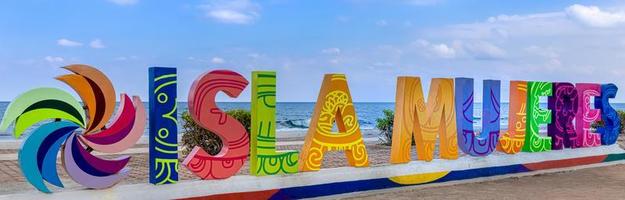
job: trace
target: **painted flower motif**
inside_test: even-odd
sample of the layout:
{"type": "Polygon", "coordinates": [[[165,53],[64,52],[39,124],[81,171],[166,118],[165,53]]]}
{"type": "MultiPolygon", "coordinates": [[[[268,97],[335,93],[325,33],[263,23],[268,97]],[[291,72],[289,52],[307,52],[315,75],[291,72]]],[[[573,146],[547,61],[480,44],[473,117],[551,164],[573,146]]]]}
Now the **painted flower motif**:
{"type": "Polygon", "coordinates": [[[63,187],[56,168],[57,152],[62,151],[61,155],[62,163],[68,175],[76,182],[88,188],[98,189],[107,188],[117,183],[130,174],[127,166],[130,156],[123,156],[113,159],[105,159],[95,156],[93,151],[108,153],[117,153],[125,150],[133,146],[143,134],[146,121],[146,112],[142,102],[139,97],[133,95],[132,99],[122,92],[118,110],[113,117],[116,104],[115,92],[111,82],[102,72],[88,65],[71,65],[64,68],[74,73],[60,76],[56,78],[73,88],[82,100],[83,105],[70,94],[62,90],[51,88],[38,88],[25,92],[10,103],[0,124],[0,130],[6,130],[14,121],[15,125],[13,134],[17,139],[33,125],[38,125],[24,141],[18,156],[19,165],[27,181],[40,191],[50,193],[50,189],[45,185],[44,181],[59,187],[63,187]],[[112,116],[112,122],[107,125],[112,116]]]}

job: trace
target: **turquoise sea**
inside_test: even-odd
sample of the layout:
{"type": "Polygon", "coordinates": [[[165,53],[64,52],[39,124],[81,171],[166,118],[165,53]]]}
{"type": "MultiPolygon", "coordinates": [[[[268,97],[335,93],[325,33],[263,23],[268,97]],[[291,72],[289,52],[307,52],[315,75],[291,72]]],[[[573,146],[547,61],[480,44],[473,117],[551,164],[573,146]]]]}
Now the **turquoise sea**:
{"type": "MultiPolygon", "coordinates": [[[[307,130],[315,103],[313,102],[279,102],[276,106],[277,131],[290,131],[307,130]]],[[[362,129],[374,129],[375,125],[376,119],[382,117],[384,108],[394,110],[394,102],[361,102],[359,103],[354,103],[357,114],[358,120],[362,129]]],[[[222,110],[241,109],[250,109],[250,103],[246,102],[223,102],[218,104],[222,110]]],[[[479,102],[474,105],[474,126],[479,129],[481,125],[481,110],[482,106],[479,102]]],[[[501,126],[504,130],[508,125],[508,103],[502,103],[501,112],[501,126]]],[[[178,116],[181,116],[181,113],[188,110],[187,102],[179,102],[178,116]]],[[[0,119],[2,118],[9,102],[0,102],[0,119]]],[[[0,132],[0,139],[9,139],[12,128],[11,126],[7,132],[0,132]]],[[[613,103],[612,106],[618,110],[625,110],[625,103],[613,103]]],[[[547,107],[546,102],[540,106],[547,107]]],[[[143,104],[149,109],[147,102],[143,104]]],[[[144,134],[148,134],[147,127],[144,134]]],[[[33,126],[29,132],[37,126],[33,126]]]]}

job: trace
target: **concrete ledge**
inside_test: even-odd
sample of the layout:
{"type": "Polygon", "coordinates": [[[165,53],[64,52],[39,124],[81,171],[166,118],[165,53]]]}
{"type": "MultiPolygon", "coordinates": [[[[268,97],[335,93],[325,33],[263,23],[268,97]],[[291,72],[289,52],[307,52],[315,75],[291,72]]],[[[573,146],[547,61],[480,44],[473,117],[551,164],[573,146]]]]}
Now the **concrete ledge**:
{"type": "MultiPolygon", "coordinates": [[[[0,150],[9,149],[20,149],[22,145],[23,139],[15,140],[10,139],[8,140],[0,140],[0,150]]],[[[305,142],[302,140],[297,140],[295,141],[279,141],[275,144],[279,146],[292,145],[301,145],[305,142]]],[[[142,136],[136,144],[148,144],[149,140],[150,139],[146,136],[142,136]]],[[[363,138],[363,140],[367,143],[369,143],[378,142],[378,138],[363,138]]],[[[178,141],[182,140],[178,137],[178,141]]]]}
{"type": "Polygon", "coordinates": [[[176,184],[158,186],[147,184],[122,185],[103,190],[88,190],[82,189],[68,190],[51,194],[44,194],[33,190],[32,192],[0,196],[3,199],[83,199],[95,197],[107,199],[167,199],[197,197],[204,197],[269,198],[310,198],[356,192],[379,190],[400,187],[464,180],[476,180],[480,178],[532,173],[542,173],[568,169],[572,167],[624,163],[625,157],[625,151],[616,145],[589,148],[571,149],[537,153],[522,153],[511,155],[496,153],[487,157],[475,157],[465,156],[455,160],[443,160],[437,159],[431,162],[415,161],[406,164],[390,165],[378,167],[358,168],[345,167],[341,168],[324,169],[318,172],[310,172],[286,175],[260,177],[248,176],[237,176],[223,180],[213,180],[207,181],[197,180],[180,182],[176,184]]]}

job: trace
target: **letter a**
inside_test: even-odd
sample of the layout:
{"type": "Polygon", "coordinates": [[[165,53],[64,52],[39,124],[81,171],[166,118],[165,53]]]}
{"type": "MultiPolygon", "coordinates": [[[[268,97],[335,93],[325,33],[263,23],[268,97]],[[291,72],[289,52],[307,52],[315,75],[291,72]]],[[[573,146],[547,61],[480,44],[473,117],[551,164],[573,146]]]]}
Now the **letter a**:
{"type": "Polygon", "coordinates": [[[341,74],[326,74],[323,81],[305,141],[301,151],[299,166],[300,171],[315,171],[320,169],[323,160],[323,156],[326,151],[331,151],[344,150],[350,166],[361,167],[369,166],[368,156],[359,125],[347,83],[345,75],[341,74]],[[332,132],[334,122],[336,123],[339,132],[332,132]]]}

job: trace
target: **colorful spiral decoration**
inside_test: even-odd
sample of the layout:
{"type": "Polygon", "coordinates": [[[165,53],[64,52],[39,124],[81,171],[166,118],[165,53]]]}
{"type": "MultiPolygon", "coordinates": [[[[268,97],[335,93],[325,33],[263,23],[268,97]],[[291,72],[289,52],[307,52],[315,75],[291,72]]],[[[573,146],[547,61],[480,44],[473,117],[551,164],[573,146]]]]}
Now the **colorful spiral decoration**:
{"type": "Polygon", "coordinates": [[[29,136],[25,140],[18,156],[19,165],[27,181],[40,191],[47,193],[51,192],[44,183],[45,181],[58,187],[63,187],[56,168],[56,161],[58,153],[62,150],[61,157],[63,165],[68,175],[76,182],[88,188],[99,189],[111,187],[129,174],[128,164],[130,156],[122,156],[111,160],[99,158],[92,152],[115,153],[123,151],[133,146],[143,134],[146,121],[146,112],[142,102],[136,95],[132,99],[122,92],[118,110],[113,118],[116,103],[115,92],[111,82],[102,72],[88,65],[71,65],[64,68],[74,73],[60,76],[56,78],[73,88],[82,100],[82,104],[70,94],[62,90],[51,88],[39,88],[31,90],[19,96],[13,101],[9,105],[0,124],[0,130],[5,131],[14,122],[14,135],[17,139],[32,126],[38,124],[40,126],[31,131],[29,136]],[[112,122],[107,125],[112,116],[112,122]]]}

